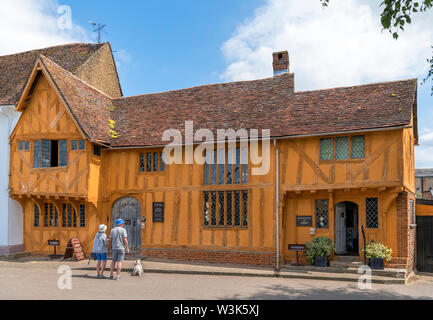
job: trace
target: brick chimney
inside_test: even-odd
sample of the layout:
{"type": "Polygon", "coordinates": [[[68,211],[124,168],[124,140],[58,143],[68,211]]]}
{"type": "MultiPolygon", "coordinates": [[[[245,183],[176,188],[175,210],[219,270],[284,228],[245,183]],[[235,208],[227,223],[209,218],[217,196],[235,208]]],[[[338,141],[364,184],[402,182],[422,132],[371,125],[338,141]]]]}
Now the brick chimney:
{"type": "Polygon", "coordinates": [[[273,53],[273,64],[274,76],[277,75],[285,73],[289,73],[289,56],[288,51],[280,51],[282,52],[277,52],[273,53]]]}

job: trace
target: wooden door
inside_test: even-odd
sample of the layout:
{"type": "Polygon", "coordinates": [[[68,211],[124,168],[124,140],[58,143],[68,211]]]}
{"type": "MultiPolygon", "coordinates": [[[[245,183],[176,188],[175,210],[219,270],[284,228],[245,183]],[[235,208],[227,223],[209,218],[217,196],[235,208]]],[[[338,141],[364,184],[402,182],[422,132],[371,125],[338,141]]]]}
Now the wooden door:
{"type": "Polygon", "coordinates": [[[335,214],[335,238],[336,254],[345,254],[346,252],[346,206],[343,202],[342,204],[338,204],[336,205],[335,214]]]}
{"type": "Polygon", "coordinates": [[[114,228],[116,219],[122,218],[125,222],[125,226],[123,227],[127,230],[129,248],[132,253],[139,253],[141,246],[141,207],[140,202],[136,199],[132,197],[125,197],[117,200],[113,206],[112,213],[112,228],[114,228]]]}
{"type": "Polygon", "coordinates": [[[423,272],[433,272],[433,217],[429,216],[416,216],[417,230],[417,252],[416,250],[417,258],[417,270],[423,272]]]}

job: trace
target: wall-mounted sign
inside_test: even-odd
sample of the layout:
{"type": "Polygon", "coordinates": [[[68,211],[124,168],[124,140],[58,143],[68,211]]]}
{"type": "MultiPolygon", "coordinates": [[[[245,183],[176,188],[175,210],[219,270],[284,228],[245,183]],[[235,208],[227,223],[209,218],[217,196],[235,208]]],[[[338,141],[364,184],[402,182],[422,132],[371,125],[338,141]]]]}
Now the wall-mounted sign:
{"type": "Polygon", "coordinates": [[[153,205],[153,222],[164,222],[164,203],[162,202],[154,202],[153,205]]]}
{"type": "Polygon", "coordinates": [[[297,216],[296,219],[296,223],[297,227],[311,227],[313,222],[312,221],[312,216],[297,216]]]}

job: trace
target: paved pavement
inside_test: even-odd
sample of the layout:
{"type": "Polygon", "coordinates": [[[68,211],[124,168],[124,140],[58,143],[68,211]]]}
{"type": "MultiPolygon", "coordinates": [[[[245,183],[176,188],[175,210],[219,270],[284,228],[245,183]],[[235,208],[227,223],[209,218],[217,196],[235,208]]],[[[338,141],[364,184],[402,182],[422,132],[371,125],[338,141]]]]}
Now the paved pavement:
{"type": "MultiPolygon", "coordinates": [[[[57,268],[65,262],[28,261],[16,262],[6,262],[0,261],[0,299],[125,299],[134,300],[141,299],[164,300],[185,299],[189,300],[216,299],[433,299],[433,277],[427,276],[418,276],[416,281],[408,285],[378,284],[373,284],[372,290],[360,290],[356,283],[347,282],[266,277],[258,276],[253,277],[237,276],[203,275],[146,272],[141,278],[131,276],[129,272],[124,272],[120,281],[96,279],[94,270],[86,270],[87,261],[65,263],[72,267],[72,290],[60,290],[57,285],[60,275],[57,268]]],[[[177,264],[169,264],[175,269],[183,265],[177,264]]],[[[91,262],[91,266],[95,267],[95,262],[91,262]]],[[[249,269],[253,271],[258,269],[249,269]]]]}

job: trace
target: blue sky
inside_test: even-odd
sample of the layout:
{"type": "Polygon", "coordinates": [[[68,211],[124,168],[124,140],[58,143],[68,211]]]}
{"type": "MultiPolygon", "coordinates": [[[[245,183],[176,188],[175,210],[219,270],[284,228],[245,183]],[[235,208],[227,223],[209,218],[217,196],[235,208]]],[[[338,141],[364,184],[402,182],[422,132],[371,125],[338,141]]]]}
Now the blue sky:
{"type": "MultiPolygon", "coordinates": [[[[95,41],[96,37],[88,20],[107,24],[102,40],[111,42],[118,67],[122,86],[125,96],[164,91],[205,84],[239,80],[249,80],[272,76],[271,55],[273,51],[288,50],[290,55],[290,68],[295,74],[295,87],[298,91],[319,89],[412,78],[417,78],[421,81],[426,75],[428,66],[426,59],[432,56],[433,32],[433,10],[413,17],[412,22],[397,41],[381,30],[379,0],[333,0],[327,9],[322,8],[319,0],[220,0],[216,1],[198,0],[135,1],[69,0],[5,0],[0,2],[0,55],[66,43],[95,41]],[[57,9],[63,4],[71,7],[73,27],[69,30],[59,30],[57,9]]],[[[428,85],[420,85],[418,91],[420,146],[416,148],[416,167],[433,167],[433,118],[432,105],[433,99],[430,95],[431,80],[428,85]]]]}
{"type": "Polygon", "coordinates": [[[85,26],[89,31],[93,30],[87,21],[91,20],[107,24],[107,34],[103,34],[103,41],[110,41],[114,50],[123,50],[127,52],[115,53],[117,59],[124,58],[125,62],[119,61],[119,71],[124,94],[128,96],[151,92],[156,92],[187,87],[203,84],[220,82],[219,75],[225,67],[225,61],[220,48],[226,40],[230,38],[239,23],[254,14],[254,9],[266,2],[262,0],[229,0],[207,1],[196,0],[176,1],[92,1],[72,0],[60,2],[71,6],[74,23],[85,26]]]}

